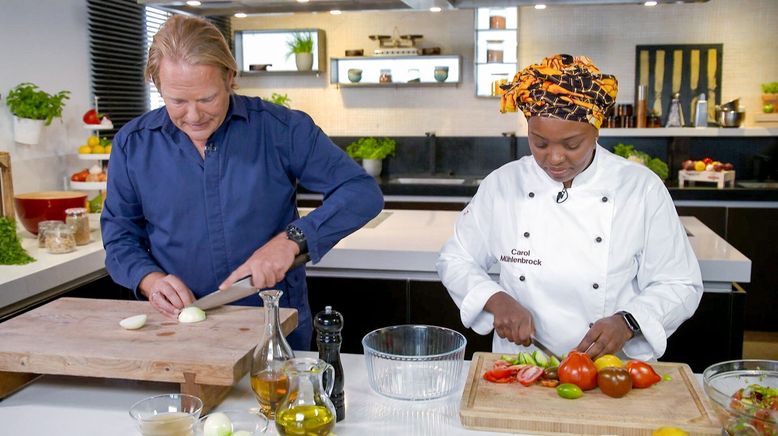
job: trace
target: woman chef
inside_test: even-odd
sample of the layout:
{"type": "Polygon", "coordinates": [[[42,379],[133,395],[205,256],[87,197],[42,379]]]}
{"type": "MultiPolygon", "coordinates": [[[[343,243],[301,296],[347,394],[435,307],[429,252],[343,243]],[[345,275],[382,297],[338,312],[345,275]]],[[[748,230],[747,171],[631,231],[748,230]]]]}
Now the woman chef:
{"type": "Polygon", "coordinates": [[[493,352],[515,353],[535,337],[558,355],[576,349],[595,358],[607,353],[622,353],[632,358],[646,360],[659,358],[666,350],[667,337],[695,312],[703,291],[699,267],[668,192],[660,179],[647,168],[617,156],[597,144],[598,130],[618,91],[615,76],[602,74],[586,56],[555,55],[518,73],[502,100],[502,112],[521,109],[528,121],[528,140],[532,155],[504,165],[485,178],[469,205],[462,211],[451,239],[443,246],[437,265],[438,273],[461,312],[462,324],[484,335],[494,327],[493,352]],[[499,282],[493,281],[487,272],[499,261],[499,282]]]}

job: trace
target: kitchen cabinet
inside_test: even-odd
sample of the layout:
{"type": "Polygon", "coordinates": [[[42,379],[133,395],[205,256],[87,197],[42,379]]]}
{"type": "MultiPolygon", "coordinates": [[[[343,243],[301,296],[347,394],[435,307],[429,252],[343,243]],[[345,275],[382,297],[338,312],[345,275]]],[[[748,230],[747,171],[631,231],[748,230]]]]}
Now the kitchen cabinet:
{"type": "Polygon", "coordinates": [[[242,76],[249,75],[311,74],[317,75],[326,69],[325,31],[318,29],[277,29],[275,30],[244,30],[235,32],[234,40],[235,48],[235,53],[239,71],[242,76]],[[311,69],[301,71],[297,68],[294,55],[289,55],[289,48],[288,43],[295,34],[309,35],[313,43],[313,63],[311,69]]]}
{"type": "Polygon", "coordinates": [[[342,87],[404,87],[427,86],[444,86],[457,85],[462,82],[462,57],[458,55],[411,55],[407,56],[375,56],[331,58],[330,83],[342,87]]]}
{"type": "Polygon", "coordinates": [[[475,69],[476,97],[498,97],[501,93],[498,88],[499,84],[510,82],[518,70],[517,56],[518,38],[518,10],[515,6],[504,8],[477,8],[475,16],[475,69]]]}

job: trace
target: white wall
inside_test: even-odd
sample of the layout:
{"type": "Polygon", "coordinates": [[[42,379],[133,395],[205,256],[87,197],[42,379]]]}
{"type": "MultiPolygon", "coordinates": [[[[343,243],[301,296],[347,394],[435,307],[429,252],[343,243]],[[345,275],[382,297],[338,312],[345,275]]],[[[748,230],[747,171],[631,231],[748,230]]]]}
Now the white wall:
{"type": "Polygon", "coordinates": [[[89,133],[82,128],[81,117],[90,105],[86,0],[3,0],[0,16],[0,82],[0,151],[11,152],[14,192],[19,193],[43,190],[57,190],[65,188],[65,179],[78,165],[88,166],[75,161],[76,148],[84,142],[89,133]],[[38,145],[29,145],[13,142],[12,117],[5,103],[5,96],[10,89],[22,82],[32,82],[48,93],[55,93],[65,89],[71,91],[70,99],[66,101],[62,120],[56,119],[50,126],[45,128],[38,145]]]}
{"type": "MultiPolygon", "coordinates": [[[[475,98],[473,78],[474,16],[473,10],[458,10],[435,14],[426,11],[404,12],[385,11],[350,13],[334,16],[327,14],[296,14],[252,17],[232,20],[234,30],[246,29],[321,28],[327,33],[327,57],[343,57],[346,49],[364,48],[367,54],[377,45],[367,37],[372,34],[390,34],[397,25],[401,34],[414,33],[424,34],[421,47],[441,46],[446,54],[462,54],[464,63],[464,82],[457,88],[337,88],[329,83],[327,73],[321,76],[247,77],[240,79],[241,92],[250,95],[268,96],[273,92],[287,93],[292,99],[292,107],[308,112],[328,134],[337,136],[378,135],[421,135],[427,131],[435,131],[438,135],[499,136],[501,132],[526,129],[523,117],[518,114],[500,114],[498,99],[475,98]]],[[[724,100],[740,97],[747,110],[746,125],[750,124],[753,114],[761,109],[759,84],[778,80],[778,59],[776,55],[775,24],[778,19],[778,0],[711,0],[704,4],[671,4],[648,8],[641,5],[575,6],[550,7],[542,11],[529,7],[519,8],[519,65],[523,67],[553,53],[587,54],[603,72],[616,75],[621,85],[618,102],[631,102],[634,97],[635,46],[639,44],[667,44],[724,43],[722,96],[724,100]]]]}

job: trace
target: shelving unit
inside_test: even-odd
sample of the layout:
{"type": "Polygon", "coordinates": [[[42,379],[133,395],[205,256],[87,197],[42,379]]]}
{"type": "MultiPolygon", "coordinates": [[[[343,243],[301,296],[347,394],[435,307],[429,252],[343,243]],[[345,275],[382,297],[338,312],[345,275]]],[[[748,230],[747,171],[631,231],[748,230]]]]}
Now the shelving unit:
{"type": "Polygon", "coordinates": [[[318,75],[324,71],[326,64],[326,49],[325,32],[320,29],[273,29],[271,30],[243,30],[235,32],[234,38],[236,57],[240,76],[304,75],[318,75]],[[307,34],[311,36],[313,43],[313,64],[311,70],[301,71],[297,70],[294,56],[288,56],[289,49],[287,43],[295,34],[307,34]],[[255,71],[251,67],[265,65],[267,70],[255,71]]]}
{"type": "Polygon", "coordinates": [[[728,128],[713,127],[699,128],[600,128],[599,135],[603,137],[755,137],[778,136],[778,128],[752,127],[728,128]]]}
{"type": "MultiPolygon", "coordinates": [[[[89,191],[100,191],[104,199],[107,186],[107,181],[87,181],[81,182],[70,180],[70,188],[74,190],[89,191]]],[[[103,171],[105,173],[110,155],[109,153],[91,153],[85,154],[79,153],[77,157],[81,160],[98,161],[103,171]]],[[[113,130],[114,126],[106,116],[107,123],[101,124],[83,124],[83,128],[92,132],[99,138],[101,131],[113,130]]],[[[99,112],[98,97],[94,96],[94,109],[99,112]]]]}
{"type": "Polygon", "coordinates": [[[501,81],[510,82],[518,70],[518,7],[506,7],[504,8],[478,8],[475,17],[475,70],[476,96],[497,98],[500,94],[497,85],[501,81]]]}
{"type": "MultiPolygon", "coordinates": [[[[398,87],[441,86],[459,85],[462,80],[462,57],[458,55],[412,55],[410,56],[378,56],[331,58],[330,83],[342,87],[398,87]],[[355,82],[349,79],[349,70],[362,70],[360,80],[355,82]],[[447,77],[441,80],[436,80],[436,71],[441,67],[446,67],[448,71],[447,77]],[[380,82],[382,70],[389,70],[392,80],[391,82],[380,82]]],[[[438,75],[438,79],[443,76],[438,75]]]]}

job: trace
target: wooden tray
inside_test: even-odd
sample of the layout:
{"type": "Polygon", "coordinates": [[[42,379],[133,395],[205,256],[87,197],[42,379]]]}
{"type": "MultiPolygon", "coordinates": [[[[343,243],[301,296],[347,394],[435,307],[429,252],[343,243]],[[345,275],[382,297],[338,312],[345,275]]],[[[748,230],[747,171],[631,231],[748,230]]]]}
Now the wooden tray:
{"type": "MultiPolygon", "coordinates": [[[[147,302],[80,298],[61,298],[0,324],[0,400],[41,374],[54,374],[180,383],[182,393],[194,394],[204,400],[206,410],[212,408],[225,397],[233,385],[251,369],[251,354],[264,328],[264,308],[227,306],[207,311],[207,320],[199,323],[181,324],[156,312],[147,302]],[[147,323],[139,330],[125,330],[119,326],[119,321],[130,316],[144,313],[148,315],[147,323]]],[[[291,332],[297,326],[297,311],[293,309],[280,309],[283,334],[291,332]]]]}
{"type": "Polygon", "coordinates": [[[460,418],[463,426],[471,429],[538,434],[579,434],[634,436],[651,435],[656,428],[663,426],[675,426],[683,429],[691,435],[721,435],[721,428],[716,421],[713,407],[699,386],[687,364],[658,362],[651,364],[660,375],[670,374],[671,380],[665,381],[646,389],[633,389],[624,397],[618,399],[609,397],[597,389],[585,392],[583,397],[573,400],[565,399],[558,396],[555,389],[538,386],[525,387],[517,383],[499,384],[488,382],[482,378],[483,374],[492,367],[494,361],[499,359],[499,354],[476,352],[473,357],[460,405],[460,418]]]}

